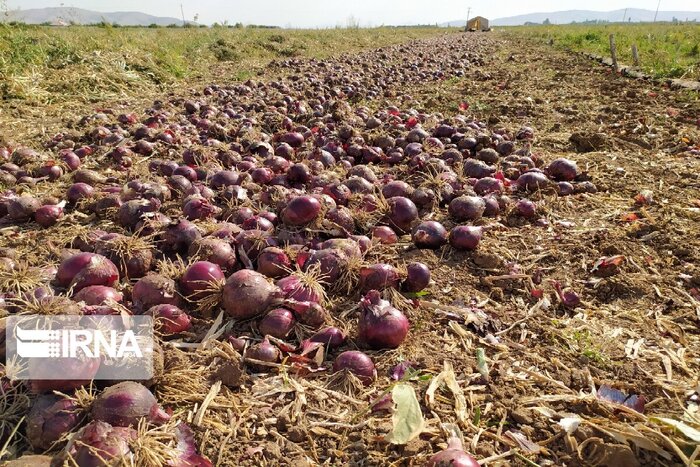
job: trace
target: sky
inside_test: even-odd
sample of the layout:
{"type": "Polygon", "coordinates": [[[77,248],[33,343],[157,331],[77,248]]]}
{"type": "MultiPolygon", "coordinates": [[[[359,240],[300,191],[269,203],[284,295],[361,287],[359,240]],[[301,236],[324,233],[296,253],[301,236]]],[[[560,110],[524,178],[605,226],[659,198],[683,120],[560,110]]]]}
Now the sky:
{"type": "MultiPolygon", "coordinates": [[[[139,11],[157,16],[182,17],[180,9],[181,3],[187,20],[192,20],[197,13],[199,23],[208,24],[226,21],[230,23],[263,24],[287,27],[322,27],[345,26],[352,22],[364,26],[443,23],[448,21],[465,19],[471,5],[470,16],[479,15],[492,19],[529,13],[579,9],[609,11],[631,7],[652,10],[656,9],[658,0],[586,0],[560,0],[556,1],[530,0],[336,0],[69,0],[60,1],[40,0],[6,0],[9,9],[23,9],[66,6],[105,12],[122,11],[139,11]]],[[[661,0],[661,11],[695,11],[700,9],[700,0],[661,0]]]]}

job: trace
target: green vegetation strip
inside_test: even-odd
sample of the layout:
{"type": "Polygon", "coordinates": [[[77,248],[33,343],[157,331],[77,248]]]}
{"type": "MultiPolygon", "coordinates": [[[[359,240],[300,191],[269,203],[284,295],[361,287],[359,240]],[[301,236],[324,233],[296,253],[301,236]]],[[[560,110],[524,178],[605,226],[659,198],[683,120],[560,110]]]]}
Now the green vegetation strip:
{"type": "Polygon", "coordinates": [[[642,24],[606,24],[598,25],[582,24],[514,27],[504,29],[509,33],[551,43],[556,47],[610,57],[609,34],[615,34],[619,62],[626,65],[633,65],[632,45],[636,45],[639,51],[640,62],[639,67],[642,71],[656,78],[680,78],[690,80],[700,80],[700,26],[696,23],[680,24],[662,23],[642,24]]]}

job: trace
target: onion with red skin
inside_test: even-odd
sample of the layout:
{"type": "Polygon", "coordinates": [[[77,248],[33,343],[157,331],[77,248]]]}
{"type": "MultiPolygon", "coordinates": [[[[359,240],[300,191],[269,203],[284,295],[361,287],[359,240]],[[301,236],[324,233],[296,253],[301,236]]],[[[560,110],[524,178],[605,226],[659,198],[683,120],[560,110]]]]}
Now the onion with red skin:
{"type": "Polygon", "coordinates": [[[137,224],[141,221],[146,214],[157,212],[161,206],[161,202],[156,197],[151,199],[136,199],[127,201],[120,206],[118,213],[118,222],[123,227],[133,230],[137,224]]]}
{"type": "Polygon", "coordinates": [[[69,187],[66,193],[66,198],[70,203],[74,204],[83,199],[89,198],[94,195],[95,190],[92,186],[86,183],[79,182],[75,183],[69,187]]]}
{"type": "Polygon", "coordinates": [[[391,265],[381,263],[360,268],[359,279],[360,277],[359,286],[360,290],[364,292],[375,289],[378,290],[382,290],[388,288],[398,288],[400,278],[398,270],[391,265]]]}
{"type": "Polygon", "coordinates": [[[276,278],[284,276],[291,267],[291,260],[284,250],[276,247],[268,247],[263,249],[257,260],[257,271],[266,276],[272,278],[276,278]]]}
{"type": "Polygon", "coordinates": [[[386,183],[382,188],[381,193],[384,198],[388,199],[399,196],[402,197],[409,198],[412,194],[414,190],[412,187],[405,182],[396,180],[386,183]]]}
{"type": "Polygon", "coordinates": [[[389,207],[389,211],[386,216],[386,219],[390,226],[400,233],[404,233],[409,232],[418,218],[418,210],[415,204],[410,199],[399,196],[388,199],[387,203],[389,207]]]}
{"type": "Polygon", "coordinates": [[[387,301],[382,299],[379,291],[371,290],[360,300],[361,313],[358,328],[358,335],[361,341],[365,342],[372,349],[390,349],[399,347],[408,334],[409,323],[405,315],[395,308],[387,301]]]}
{"type": "Polygon", "coordinates": [[[223,307],[229,316],[240,320],[252,318],[261,314],[269,307],[275,295],[277,288],[271,284],[265,276],[257,272],[250,270],[241,270],[234,273],[227,279],[223,289],[223,307]]]}
{"type": "Polygon", "coordinates": [[[108,302],[120,302],[124,299],[122,293],[111,287],[100,285],[92,285],[94,286],[89,286],[82,289],[73,296],[73,301],[81,301],[88,305],[102,305],[108,302]]]}
{"type": "Polygon", "coordinates": [[[167,422],[171,417],[159,405],[155,397],[148,388],[138,382],[130,381],[124,381],[107,388],[98,395],[92,403],[91,412],[92,419],[108,423],[113,426],[126,427],[136,427],[141,419],[146,419],[153,424],[161,424],[167,422]]]}
{"type": "Polygon", "coordinates": [[[448,213],[450,217],[457,221],[478,220],[483,216],[486,207],[485,202],[481,197],[464,195],[452,200],[448,207],[448,213]]]}
{"type": "Polygon", "coordinates": [[[79,253],[68,258],[61,262],[56,275],[56,281],[58,285],[62,287],[71,288],[76,292],[88,286],[95,285],[102,285],[110,287],[117,283],[119,279],[119,273],[117,267],[108,259],[102,255],[91,253],[79,253]]]}
{"type": "Polygon", "coordinates": [[[565,158],[559,158],[554,160],[546,167],[545,172],[547,175],[556,181],[563,182],[570,182],[576,179],[578,175],[578,168],[576,162],[565,158]]]}
{"type": "Polygon", "coordinates": [[[474,185],[474,191],[479,195],[484,195],[493,193],[500,194],[503,190],[503,183],[499,180],[495,178],[491,177],[485,177],[478,180],[474,185]]]}
{"type": "Polygon", "coordinates": [[[183,207],[183,215],[189,220],[202,220],[215,217],[221,212],[221,208],[214,205],[205,198],[201,196],[196,195],[188,198],[183,207]]]}
{"type": "Polygon", "coordinates": [[[38,397],[34,402],[27,416],[26,425],[26,433],[31,446],[36,450],[47,450],[62,437],[78,426],[81,419],[81,409],[75,400],[66,396],[61,396],[54,394],[46,394],[38,397]]]}
{"type": "Polygon", "coordinates": [[[44,205],[37,209],[34,213],[34,220],[41,226],[47,228],[56,224],[59,219],[63,217],[65,203],[60,203],[55,205],[44,205]]]}
{"type": "Polygon", "coordinates": [[[102,467],[117,459],[132,455],[130,444],[137,438],[138,433],[135,429],[128,427],[114,427],[107,423],[95,420],[86,425],[75,437],[69,451],[72,461],[80,467],[102,467]]]}
{"type": "Polygon", "coordinates": [[[336,357],[333,366],[333,370],[335,373],[345,371],[350,372],[363,382],[364,385],[369,385],[376,379],[377,375],[375,366],[371,358],[361,351],[345,351],[336,357]]]}
{"type": "Polygon", "coordinates": [[[303,226],[313,221],[319,217],[322,207],[320,202],[316,197],[304,195],[293,198],[282,211],[281,218],[284,223],[291,226],[303,226]]]}
{"type": "Polygon", "coordinates": [[[516,181],[516,186],[521,190],[529,192],[534,192],[549,187],[552,183],[545,174],[539,171],[534,170],[523,173],[516,181]]]}
{"type": "Polygon", "coordinates": [[[435,221],[424,221],[415,227],[412,233],[412,239],[417,248],[422,248],[435,249],[439,248],[447,243],[448,232],[443,225],[435,221]]]}
{"type": "Polygon", "coordinates": [[[483,230],[481,227],[469,226],[456,226],[451,231],[449,237],[449,242],[452,247],[458,250],[475,250],[478,246],[483,234],[483,230]]]}
{"type": "Polygon", "coordinates": [[[405,279],[401,284],[401,291],[412,293],[417,293],[425,289],[429,285],[431,278],[431,272],[427,265],[419,262],[415,262],[408,265],[406,269],[407,274],[405,279]]]}
{"type": "Polygon", "coordinates": [[[293,311],[295,316],[300,323],[314,328],[318,328],[329,320],[329,314],[319,303],[313,302],[302,302],[291,300],[286,300],[284,303],[285,306],[293,311]]]}
{"type": "Polygon", "coordinates": [[[30,359],[28,365],[29,386],[34,393],[46,393],[54,391],[68,392],[86,385],[89,385],[99,370],[101,362],[99,358],[65,357],[58,360],[52,359],[30,359]],[[63,375],[69,379],[42,380],[35,375],[43,374],[47,374],[47,372],[63,375]]]}
{"type": "MultiPolygon", "coordinates": [[[[251,345],[245,351],[243,356],[246,358],[268,363],[275,363],[279,361],[281,354],[278,348],[271,344],[267,338],[264,338],[262,342],[251,345]]],[[[250,362],[246,363],[253,369],[257,371],[269,371],[271,367],[250,362]]]]}
{"type": "Polygon", "coordinates": [[[448,440],[448,447],[444,450],[432,456],[426,465],[426,467],[479,467],[480,465],[476,459],[464,451],[461,440],[458,437],[454,436],[448,440]]]}
{"type": "Polygon", "coordinates": [[[320,343],[324,344],[328,348],[333,348],[338,347],[344,343],[346,339],[346,335],[343,331],[338,328],[334,327],[328,327],[319,331],[315,334],[309,339],[312,342],[320,343]]]}
{"type": "Polygon", "coordinates": [[[23,195],[10,199],[6,206],[8,218],[14,221],[21,222],[26,221],[32,218],[37,210],[42,206],[40,200],[31,196],[23,195]]]}
{"type": "Polygon", "coordinates": [[[259,216],[254,216],[245,220],[240,226],[245,230],[260,230],[270,232],[274,232],[275,228],[271,221],[263,217],[259,216]]]}
{"type": "MultiPolygon", "coordinates": [[[[250,261],[256,261],[263,249],[269,246],[277,246],[278,242],[275,238],[271,236],[269,232],[258,230],[245,230],[236,235],[235,242],[238,251],[244,253],[250,261]]],[[[241,260],[243,263],[244,260],[241,253],[241,260]]]]}
{"type": "Polygon", "coordinates": [[[296,323],[296,320],[293,313],[289,310],[284,308],[277,308],[270,311],[262,318],[258,324],[258,330],[263,335],[268,335],[280,339],[286,338],[293,329],[296,323]]]}
{"type": "Polygon", "coordinates": [[[176,306],[167,304],[160,304],[152,307],[147,310],[145,314],[153,317],[155,328],[161,333],[166,336],[172,336],[190,330],[192,326],[190,316],[185,312],[176,306]]]}
{"type": "Polygon", "coordinates": [[[537,208],[536,204],[528,199],[521,199],[516,203],[515,207],[518,214],[523,217],[529,219],[536,217],[537,213],[537,208]]]}
{"type": "Polygon", "coordinates": [[[185,271],[179,281],[181,289],[184,295],[193,300],[197,300],[216,292],[226,278],[219,265],[206,261],[197,261],[189,266],[185,271]]]}
{"type": "Polygon", "coordinates": [[[347,267],[347,257],[344,251],[336,248],[327,249],[314,251],[310,254],[303,267],[304,271],[309,271],[318,266],[318,271],[325,282],[332,284],[336,282],[340,277],[342,273],[347,267]]]}
{"type": "Polygon", "coordinates": [[[372,239],[382,244],[389,245],[394,244],[398,242],[398,236],[391,227],[385,226],[375,226],[372,231],[372,239]]]}
{"type": "Polygon", "coordinates": [[[161,243],[167,251],[178,252],[184,252],[188,251],[191,245],[202,237],[201,233],[195,224],[185,219],[181,219],[177,223],[169,225],[161,235],[161,243]]]}
{"type": "Polygon", "coordinates": [[[197,257],[202,261],[207,261],[219,265],[223,271],[230,271],[235,268],[237,260],[236,253],[231,244],[224,240],[210,237],[206,237],[194,242],[190,247],[189,252],[190,257],[197,257]]]}
{"type": "Polygon", "coordinates": [[[156,305],[163,304],[168,304],[178,306],[181,304],[181,299],[177,291],[175,283],[173,280],[158,274],[151,273],[137,281],[132,290],[132,300],[136,310],[145,311],[156,305]]]}
{"type": "Polygon", "coordinates": [[[318,291],[314,288],[308,285],[295,273],[277,280],[276,285],[285,299],[287,299],[302,302],[310,302],[319,303],[322,298],[318,291]]]}

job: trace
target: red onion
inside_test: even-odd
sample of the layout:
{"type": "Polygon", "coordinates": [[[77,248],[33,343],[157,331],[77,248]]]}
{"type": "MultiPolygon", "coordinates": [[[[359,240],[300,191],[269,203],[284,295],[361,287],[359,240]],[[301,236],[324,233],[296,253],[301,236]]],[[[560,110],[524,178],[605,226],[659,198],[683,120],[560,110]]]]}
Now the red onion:
{"type": "Polygon", "coordinates": [[[263,335],[268,335],[280,339],[284,339],[293,329],[296,323],[294,315],[291,311],[284,308],[276,308],[267,313],[260,321],[258,325],[259,332],[263,335]]]}
{"type": "Polygon", "coordinates": [[[69,452],[73,462],[80,467],[101,467],[112,461],[131,454],[130,443],[137,438],[138,433],[135,429],[128,427],[114,427],[107,423],[95,420],[86,425],[75,437],[69,452]]]}
{"type": "Polygon", "coordinates": [[[66,151],[59,156],[66,166],[71,171],[75,171],[80,167],[81,163],[80,159],[74,152],[70,151],[66,151]]]}
{"type": "Polygon", "coordinates": [[[315,302],[302,302],[291,300],[286,300],[284,304],[287,307],[293,310],[296,318],[302,324],[309,326],[313,328],[317,328],[324,324],[329,318],[329,314],[322,306],[315,302]]]}
{"type": "Polygon", "coordinates": [[[163,304],[167,304],[179,306],[181,300],[176,290],[175,282],[171,279],[165,277],[158,274],[151,273],[140,279],[136,283],[133,288],[132,295],[132,300],[137,310],[145,311],[156,305],[163,304]]]}
{"type": "Polygon", "coordinates": [[[370,290],[361,300],[360,305],[362,310],[360,316],[358,334],[361,340],[365,342],[371,349],[377,349],[396,348],[404,341],[409,329],[409,323],[407,318],[398,310],[391,305],[388,301],[381,299],[381,293],[375,290],[370,290]]]}
{"type": "Polygon", "coordinates": [[[249,270],[240,270],[231,275],[227,280],[223,289],[223,306],[229,316],[238,319],[248,319],[256,316],[264,312],[270,305],[274,297],[276,289],[266,278],[265,276],[257,272],[249,270]]]}
{"type": "Polygon", "coordinates": [[[298,196],[289,202],[282,212],[281,217],[284,223],[291,226],[301,226],[309,223],[318,218],[321,211],[321,204],[318,199],[312,196],[298,196]]]}
{"type": "Polygon", "coordinates": [[[323,281],[332,284],[339,280],[342,273],[347,268],[347,258],[343,250],[333,248],[315,251],[310,254],[303,267],[306,272],[318,266],[318,270],[323,281]]]}
{"type": "Polygon", "coordinates": [[[35,213],[42,205],[40,201],[34,197],[22,195],[24,196],[15,197],[9,200],[7,204],[7,215],[11,220],[19,222],[26,221],[32,218],[35,213]]]}
{"type": "Polygon", "coordinates": [[[55,205],[46,205],[42,206],[35,211],[34,216],[34,220],[41,226],[46,228],[51,226],[55,224],[63,215],[63,209],[65,205],[65,201],[55,205]]]}
{"type": "Polygon", "coordinates": [[[458,221],[477,220],[481,218],[484,213],[486,207],[483,199],[476,196],[469,196],[465,195],[456,198],[451,201],[448,207],[448,212],[450,217],[458,221]]]}
{"type": "Polygon", "coordinates": [[[408,198],[412,195],[413,189],[410,185],[402,181],[396,180],[386,183],[382,188],[381,192],[383,197],[387,199],[399,196],[408,198]]]}
{"type": "Polygon", "coordinates": [[[516,204],[516,209],[519,215],[526,218],[531,219],[537,216],[537,208],[536,204],[528,199],[520,199],[516,204]]]}
{"type": "Polygon", "coordinates": [[[56,277],[56,281],[60,287],[72,287],[76,292],[87,286],[96,285],[113,286],[119,279],[119,273],[117,267],[108,259],[102,255],[91,253],[79,253],[64,260],[59,266],[56,277]]]}
{"type": "Polygon", "coordinates": [[[344,343],[346,338],[346,334],[341,330],[335,327],[328,327],[321,330],[315,334],[309,339],[311,342],[315,342],[324,344],[328,348],[333,348],[338,347],[344,343]]]}
{"type": "Polygon", "coordinates": [[[474,185],[474,191],[479,195],[484,195],[492,193],[500,194],[503,190],[503,183],[499,180],[495,178],[491,177],[485,177],[478,180],[474,185]]]}
{"type": "Polygon", "coordinates": [[[162,244],[168,251],[179,252],[187,251],[192,244],[201,238],[201,234],[196,225],[185,219],[182,219],[175,224],[168,226],[164,233],[162,235],[162,244]]]}
{"type": "Polygon", "coordinates": [[[310,302],[319,303],[322,298],[318,290],[310,284],[305,283],[301,275],[292,274],[277,281],[276,285],[285,299],[293,300],[301,302],[310,302]]]}
{"type": "Polygon", "coordinates": [[[390,245],[394,244],[398,242],[398,237],[394,231],[394,230],[387,226],[376,226],[372,231],[372,239],[377,241],[382,244],[390,245]]]}
{"type": "Polygon", "coordinates": [[[211,204],[208,200],[203,197],[195,195],[189,198],[183,206],[183,212],[186,218],[190,220],[201,220],[214,217],[220,213],[221,208],[211,204]]]}
{"type": "Polygon", "coordinates": [[[430,269],[424,263],[416,262],[408,265],[406,269],[407,271],[407,275],[401,285],[401,289],[406,292],[415,293],[422,291],[429,285],[431,277],[430,269]]]}
{"type": "Polygon", "coordinates": [[[448,441],[448,448],[432,456],[426,465],[426,467],[479,467],[480,465],[476,459],[465,452],[460,438],[456,436],[451,436],[448,441]]]}
{"type": "Polygon", "coordinates": [[[81,417],[81,411],[76,401],[70,398],[53,394],[46,394],[40,396],[35,400],[27,417],[26,433],[30,443],[35,450],[47,450],[63,436],[79,425],[81,417]]]}
{"type": "Polygon", "coordinates": [[[182,292],[188,297],[195,300],[200,299],[210,294],[215,293],[219,286],[224,280],[225,276],[218,265],[207,261],[199,261],[192,264],[186,269],[179,281],[182,292]]]}
{"type": "Polygon", "coordinates": [[[415,227],[412,233],[412,239],[417,248],[425,248],[436,249],[446,244],[448,233],[444,226],[438,222],[434,221],[424,221],[415,227]]]}
{"type": "Polygon", "coordinates": [[[576,162],[565,158],[559,158],[554,160],[553,160],[545,170],[546,174],[553,179],[557,181],[572,181],[578,176],[578,170],[576,162]]]}
{"type": "Polygon", "coordinates": [[[359,351],[345,351],[336,358],[333,365],[333,372],[347,371],[353,374],[366,385],[370,384],[376,379],[377,375],[376,369],[370,357],[364,353],[359,351]]]}
{"type": "Polygon", "coordinates": [[[286,253],[282,249],[275,247],[267,247],[259,254],[257,261],[258,262],[257,271],[268,277],[275,278],[285,275],[291,266],[291,261],[286,253]]]}
{"type": "Polygon", "coordinates": [[[85,385],[89,385],[100,368],[100,358],[74,358],[66,357],[58,360],[52,359],[30,359],[28,364],[29,384],[33,392],[40,393],[55,391],[60,391],[64,392],[71,391],[85,385]],[[52,371],[57,374],[74,376],[79,375],[85,379],[47,380],[40,380],[35,376],[39,374],[46,374],[47,371],[52,371]]]}
{"type": "Polygon", "coordinates": [[[191,328],[191,319],[189,315],[176,306],[168,304],[161,304],[150,307],[145,314],[154,317],[155,325],[156,329],[164,335],[170,336],[187,331],[191,328]]]}
{"type": "Polygon", "coordinates": [[[362,258],[362,251],[360,245],[355,240],[347,238],[336,238],[334,239],[330,239],[325,241],[321,244],[319,249],[323,250],[328,249],[336,249],[340,250],[349,258],[362,258]]]}
{"type": "Polygon", "coordinates": [[[156,399],[149,389],[137,382],[126,381],[114,385],[107,388],[95,398],[92,405],[91,414],[93,420],[105,422],[111,425],[123,427],[136,426],[142,418],[147,418],[150,423],[161,424],[169,420],[170,416],[160,408],[156,399]]]}
{"type": "Polygon", "coordinates": [[[450,231],[449,242],[452,247],[459,250],[475,250],[478,246],[483,234],[483,230],[481,227],[469,226],[457,226],[450,231]]]}
{"type": "Polygon", "coordinates": [[[523,174],[517,179],[516,184],[519,189],[530,192],[534,192],[546,188],[551,185],[552,182],[547,178],[545,174],[539,171],[532,170],[523,174]]]}
{"type": "Polygon", "coordinates": [[[94,286],[89,286],[82,289],[72,297],[74,301],[81,301],[88,305],[102,305],[109,301],[117,302],[121,302],[123,298],[122,294],[113,288],[101,285],[92,285],[94,286]]]}
{"type": "Polygon", "coordinates": [[[391,198],[387,201],[389,208],[386,218],[390,225],[395,228],[398,232],[402,233],[410,231],[412,226],[418,218],[418,211],[416,206],[410,199],[401,196],[391,198]]]}
{"type": "MultiPolygon", "coordinates": [[[[276,363],[280,357],[280,352],[278,348],[271,344],[267,338],[264,338],[262,342],[249,346],[244,353],[244,357],[251,359],[269,363],[276,363]]],[[[266,371],[270,369],[268,366],[251,363],[248,364],[255,370],[260,371],[266,371]]]]}
{"type": "Polygon", "coordinates": [[[209,262],[219,265],[223,271],[229,271],[234,269],[237,260],[235,251],[227,241],[216,238],[206,237],[194,242],[193,242],[189,249],[189,253],[191,257],[197,256],[200,260],[209,262]]]}
{"type": "Polygon", "coordinates": [[[382,290],[388,288],[398,288],[399,281],[400,279],[398,271],[392,265],[380,263],[364,267],[361,268],[359,275],[360,279],[359,286],[361,291],[378,290],[382,290]]]}
{"type": "Polygon", "coordinates": [[[66,198],[70,203],[74,204],[83,199],[91,197],[94,193],[94,189],[90,184],[78,182],[70,186],[66,194],[66,198]]]}

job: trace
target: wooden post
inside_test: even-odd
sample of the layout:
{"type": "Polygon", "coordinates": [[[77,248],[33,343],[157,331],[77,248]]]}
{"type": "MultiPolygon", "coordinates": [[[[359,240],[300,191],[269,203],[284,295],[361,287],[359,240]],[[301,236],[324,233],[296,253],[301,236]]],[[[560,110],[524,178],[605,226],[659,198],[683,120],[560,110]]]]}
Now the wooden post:
{"type": "Polygon", "coordinates": [[[639,56],[638,49],[635,43],[631,46],[633,61],[634,66],[639,66],[639,56]]]}
{"type": "Polygon", "coordinates": [[[616,46],[614,34],[610,34],[609,36],[610,48],[611,56],[613,64],[615,71],[619,70],[617,59],[616,46]]]}

